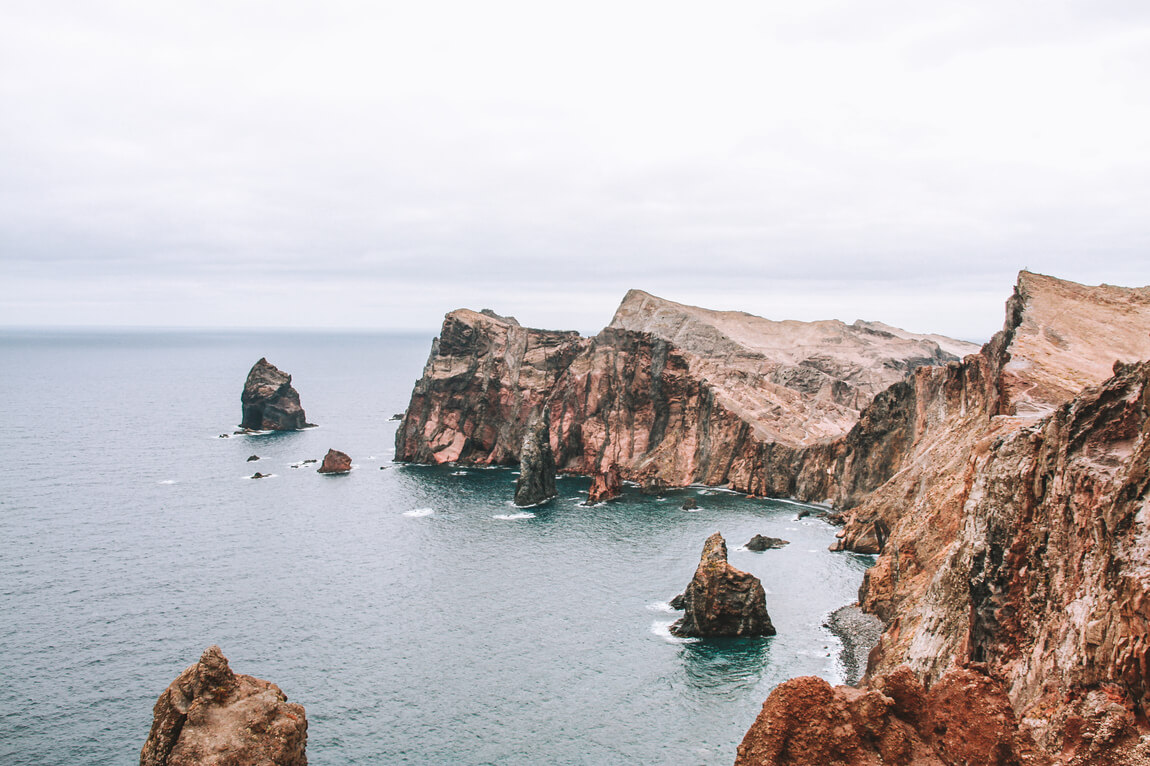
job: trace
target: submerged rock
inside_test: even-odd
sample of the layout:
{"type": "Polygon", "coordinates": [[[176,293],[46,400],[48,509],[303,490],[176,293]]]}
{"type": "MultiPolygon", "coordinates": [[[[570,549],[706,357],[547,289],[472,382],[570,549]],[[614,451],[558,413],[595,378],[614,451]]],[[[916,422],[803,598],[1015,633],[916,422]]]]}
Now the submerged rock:
{"type": "Polygon", "coordinates": [[[746,545],[747,550],[757,552],[761,552],[770,549],[776,549],[781,548],[789,544],[789,541],[778,538],[764,536],[757,533],[746,545]]]}
{"type": "Polygon", "coordinates": [[[249,430],[298,430],[309,426],[297,392],[291,385],[291,377],[268,362],[262,357],[250,370],[241,396],[242,414],[241,428],[249,430]]]}
{"type": "Polygon", "coordinates": [[[698,509],[698,503],[696,498],[692,497],[685,499],[681,506],[681,510],[694,510],[698,509]]]}
{"type": "Polygon", "coordinates": [[[546,407],[531,417],[520,451],[520,474],[517,480],[514,503],[519,507],[537,505],[550,499],[557,495],[555,479],[556,470],[554,457],[550,446],[548,413],[546,407]]]}
{"type": "Polygon", "coordinates": [[[251,462],[260,460],[260,456],[254,454],[248,457],[246,462],[251,462]]]}
{"type": "Polygon", "coordinates": [[[148,738],[141,751],[140,766],[191,766],[205,764],[216,766],[246,766],[253,763],[271,766],[306,766],[307,720],[302,705],[287,702],[287,698],[277,685],[250,676],[234,674],[218,646],[210,646],[198,662],[184,670],[159,697],[153,709],[153,721],[148,738]]]}
{"type": "Polygon", "coordinates": [[[322,464],[317,470],[318,473],[329,474],[338,474],[350,472],[352,465],[351,458],[347,454],[337,450],[329,449],[323,460],[322,464]]]}
{"type": "Polygon", "coordinates": [[[670,602],[672,608],[684,610],[684,616],[669,629],[677,636],[721,637],[770,636],[776,633],[766,607],[764,590],[758,578],[735,568],[728,563],[726,543],[720,533],[716,532],[707,539],[695,575],[685,591],[670,602]]]}
{"type": "Polygon", "coordinates": [[[612,464],[604,472],[598,472],[593,476],[591,485],[585,505],[591,505],[619,497],[622,492],[622,481],[617,466],[612,464]]]}
{"type": "Polygon", "coordinates": [[[267,475],[260,473],[262,472],[256,472],[249,478],[254,479],[259,479],[267,477],[265,476],[267,475]]]}

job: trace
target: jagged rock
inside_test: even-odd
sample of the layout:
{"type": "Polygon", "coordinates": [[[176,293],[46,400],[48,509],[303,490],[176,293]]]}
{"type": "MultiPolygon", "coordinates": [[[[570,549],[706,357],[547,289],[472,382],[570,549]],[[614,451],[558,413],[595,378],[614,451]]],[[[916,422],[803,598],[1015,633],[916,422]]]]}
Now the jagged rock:
{"type": "Polygon", "coordinates": [[[252,455],[248,457],[246,462],[251,462],[260,460],[260,456],[252,454],[254,455],[252,455]]]}
{"type": "Polygon", "coordinates": [[[759,579],[728,564],[726,544],[720,533],[716,532],[707,539],[695,575],[685,591],[671,601],[671,607],[685,611],[684,616],[669,628],[677,636],[723,637],[752,636],[770,636],[776,633],[767,611],[764,590],[759,579]]]}
{"type": "Polygon", "coordinates": [[[153,722],[149,736],[141,751],[140,766],[247,766],[254,763],[272,766],[306,766],[307,723],[304,708],[298,704],[290,703],[277,685],[250,676],[234,674],[218,646],[211,646],[204,652],[199,661],[182,672],[159,697],[153,709],[153,722]]]}
{"type": "Polygon", "coordinates": [[[549,423],[546,409],[543,409],[530,420],[520,452],[520,474],[517,480],[514,502],[518,506],[532,506],[548,501],[557,495],[555,479],[556,471],[555,462],[549,439],[549,423]]]}
{"type": "Polygon", "coordinates": [[[352,468],[352,462],[350,456],[340,451],[333,449],[329,449],[325,456],[321,465],[317,470],[318,473],[329,474],[341,474],[350,472],[352,468]]]}
{"type": "Polygon", "coordinates": [[[831,687],[825,680],[811,676],[790,679],[774,689],[740,745],[735,766],[881,766],[1005,766],[1009,764],[1043,766],[1052,762],[1039,752],[1017,720],[1001,685],[972,669],[953,669],[927,691],[910,670],[903,668],[876,682],[876,688],[831,687]]]}
{"type": "Polygon", "coordinates": [[[774,549],[781,548],[789,544],[789,541],[778,538],[764,536],[756,533],[745,546],[748,551],[761,552],[770,549],[774,549]]]}
{"type": "MultiPolygon", "coordinates": [[[[566,472],[594,475],[616,464],[622,477],[656,488],[702,483],[765,495],[823,499],[830,496],[835,477],[826,470],[838,456],[824,441],[845,434],[874,395],[918,365],[940,363],[955,358],[933,339],[859,324],[776,322],[736,312],[716,312],[666,301],[639,291],[630,291],[609,326],[593,338],[526,329],[495,316],[461,309],[448,315],[396,438],[396,460],[432,463],[510,464],[516,459],[527,417],[547,402],[557,465],[566,472]]],[[[952,341],[954,349],[974,351],[976,347],[952,341]]]]}
{"type": "Polygon", "coordinates": [[[298,430],[309,426],[297,392],[291,385],[291,377],[261,358],[251,369],[247,377],[241,397],[242,411],[241,428],[248,430],[298,430]]]}
{"type": "Polygon", "coordinates": [[[617,467],[613,464],[605,471],[594,474],[588,494],[588,498],[585,504],[590,505],[610,500],[619,497],[622,492],[622,481],[617,467]]]}
{"type": "Polygon", "coordinates": [[[698,504],[697,499],[692,497],[687,497],[684,501],[681,506],[681,510],[694,510],[698,509],[698,504]]]}

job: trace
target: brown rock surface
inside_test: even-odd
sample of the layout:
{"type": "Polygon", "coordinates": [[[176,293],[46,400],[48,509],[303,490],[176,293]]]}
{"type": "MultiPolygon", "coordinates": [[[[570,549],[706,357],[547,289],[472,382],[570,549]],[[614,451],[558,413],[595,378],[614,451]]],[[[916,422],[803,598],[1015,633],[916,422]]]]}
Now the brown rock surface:
{"type": "Polygon", "coordinates": [[[241,395],[242,415],[241,428],[254,430],[298,430],[309,426],[297,392],[291,385],[291,377],[262,358],[250,369],[241,395]]]}
{"type": "Polygon", "coordinates": [[[329,474],[337,474],[350,472],[352,468],[352,460],[346,453],[333,449],[329,449],[317,471],[318,473],[329,474]]]}
{"type": "Polygon", "coordinates": [[[695,575],[685,591],[670,602],[673,608],[684,610],[684,616],[669,628],[673,634],[683,636],[717,637],[770,636],[776,633],[766,608],[765,593],[760,581],[755,576],[737,569],[728,563],[726,543],[720,533],[716,532],[707,539],[695,575]]]}
{"type": "Polygon", "coordinates": [[[605,471],[597,472],[593,475],[586,505],[591,505],[616,498],[621,495],[623,486],[617,465],[611,464],[605,471]]]}
{"type": "Polygon", "coordinates": [[[250,676],[234,674],[217,645],[205,650],[199,661],[182,672],[160,696],[154,707],[154,719],[148,739],[141,751],[140,766],[248,766],[255,763],[273,766],[306,766],[307,723],[303,707],[288,701],[277,685],[250,676]]]}

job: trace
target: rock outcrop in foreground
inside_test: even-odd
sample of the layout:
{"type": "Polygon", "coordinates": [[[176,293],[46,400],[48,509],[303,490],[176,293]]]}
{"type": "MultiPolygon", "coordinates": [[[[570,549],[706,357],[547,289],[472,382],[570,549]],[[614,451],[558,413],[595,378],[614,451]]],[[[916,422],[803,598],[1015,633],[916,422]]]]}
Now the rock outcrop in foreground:
{"type": "Polygon", "coordinates": [[[233,672],[218,646],[210,646],[199,661],[182,672],[160,696],[154,707],[154,719],[148,739],[141,751],[140,766],[249,766],[254,763],[272,766],[306,766],[307,723],[303,706],[286,702],[286,697],[276,684],[233,672]]]}
{"type": "Polygon", "coordinates": [[[325,474],[342,474],[350,472],[352,468],[352,460],[349,455],[340,451],[329,448],[317,472],[325,474]]]}
{"type": "Polygon", "coordinates": [[[755,576],[737,569],[728,563],[726,543],[720,533],[716,532],[707,539],[695,575],[685,591],[670,602],[672,608],[684,610],[684,616],[670,627],[671,632],[677,636],[728,637],[769,636],[776,633],[767,610],[764,590],[760,581],[755,576]]]}
{"type": "Polygon", "coordinates": [[[556,481],[556,466],[549,439],[550,430],[546,410],[542,410],[530,420],[520,452],[520,474],[517,480],[514,501],[517,506],[524,507],[538,505],[557,496],[556,481]]]}
{"type": "Polygon", "coordinates": [[[300,402],[299,394],[291,385],[291,376],[281,371],[262,357],[250,370],[241,395],[242,415],[241,428],[253,430],[298,430],[310,426],[300,402]]]}

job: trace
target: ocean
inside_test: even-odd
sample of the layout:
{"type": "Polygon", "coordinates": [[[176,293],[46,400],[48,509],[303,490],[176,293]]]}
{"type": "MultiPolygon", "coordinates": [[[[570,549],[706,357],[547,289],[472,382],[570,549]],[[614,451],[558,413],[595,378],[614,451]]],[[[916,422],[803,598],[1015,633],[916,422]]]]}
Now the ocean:
{"type": "Polygon", "coordinates": [[[796,518],[801,506],[696,486],[649,498],[630,487],[618,502],[583,508],[588,479],[561,477],[556,501],[528,512],[511,506],[516,470],[392,464],[396,423],[430,349],[431,335],[186,331],[4,331],[0,333],[0,756],[2,764],[130,764],[138,761],[158,694],[210,644],[219,644],[235,671],[272,681],[308,711],[310,764],[732,764],[737,745],[773,686],[792,676],[813,674],[841,683],[840,643],[823,625],[830,611],[854,600],[870,557],[828,551],[835,529],[817,518],[796,518]],[[666,628],[677,616],[665,603],[690,582],[705,538],[717,530],[727,539],[731,563],[762,578],[777,636],[768,639],[686,640],[671,637],[666,628]],[[314,429],[291,433],[231,435],[240,419],[240,392],[248,370],[261,355],[291,375],[314,429]],[[322,476],[303,460],[322,458],[329,447],[349,453],[356,468],[346,476],[322,476]],[[754,553],[740,548],[756,532],[792,541],[783,549],[754,553]],[[697,498],[698,511],[680,510],[686,497],[697,498]]]}

